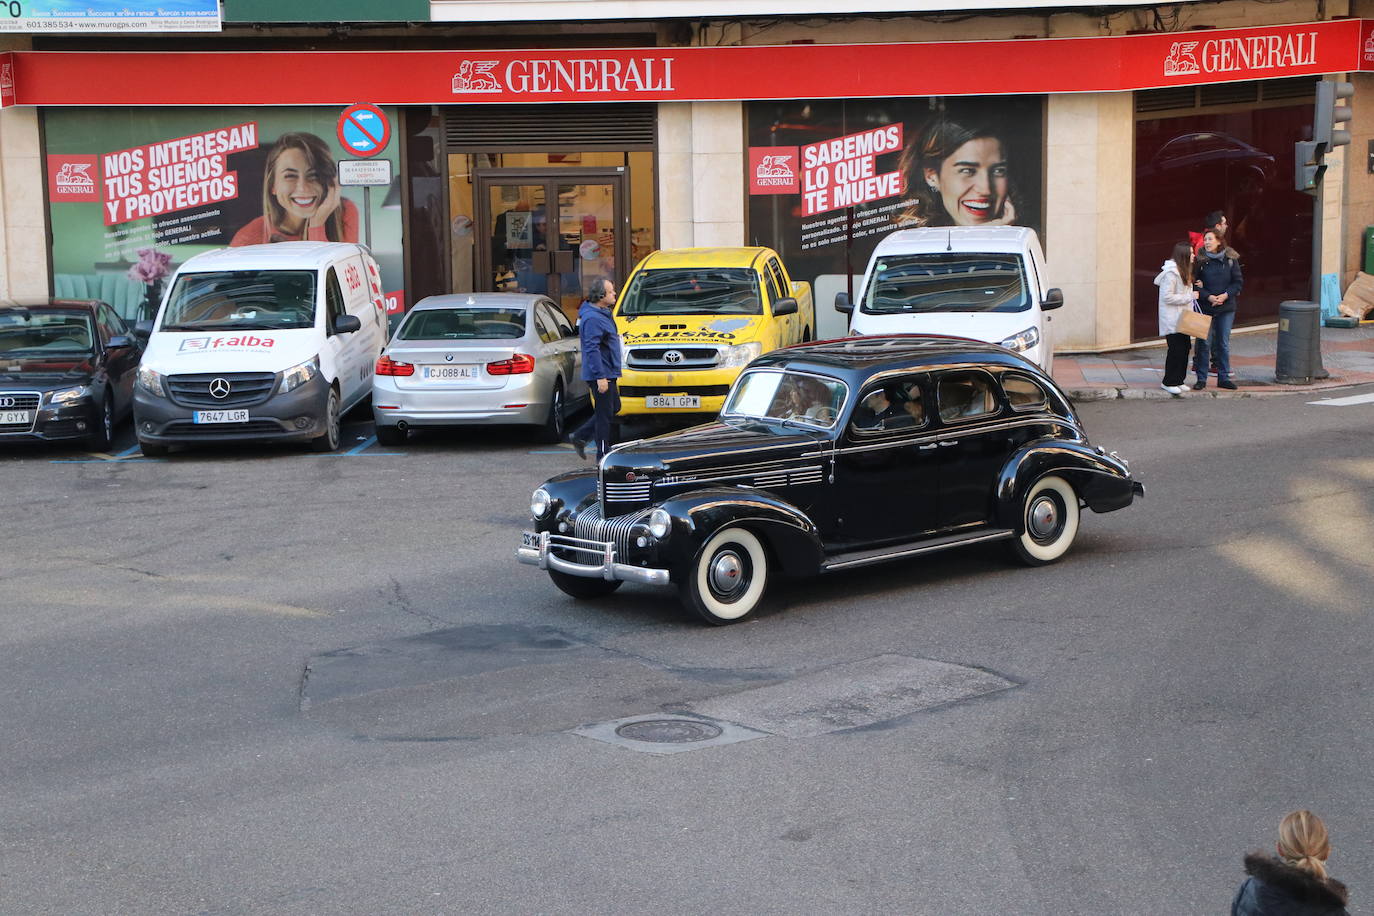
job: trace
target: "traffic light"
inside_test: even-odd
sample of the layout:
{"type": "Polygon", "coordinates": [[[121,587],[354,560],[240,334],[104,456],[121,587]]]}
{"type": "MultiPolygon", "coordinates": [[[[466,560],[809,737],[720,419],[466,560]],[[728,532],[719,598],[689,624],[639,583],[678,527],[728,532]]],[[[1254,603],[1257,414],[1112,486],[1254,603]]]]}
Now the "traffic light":
{"type": "Polygon", "coordinates": [[[1351,120],[1352,111],[1349,105],[1338,105],[1339,100],[1350,99],[1354,93],[1353,83],[1323,80],[1316,83],[1316,100],[1313,127],[1313,140],[1322,146],[1321,154],[1328,152],[1334,147],[1350,144],[1351,134],[1341,126],[1351,120]]]}
{"type": "Polygon", "coordinates": [[[1326,168],[1316,141],[1296,141],[1295,146],[1295,189],[1301,191],[1310,191],[1315,189],[1320,182],[1326,168]]]}

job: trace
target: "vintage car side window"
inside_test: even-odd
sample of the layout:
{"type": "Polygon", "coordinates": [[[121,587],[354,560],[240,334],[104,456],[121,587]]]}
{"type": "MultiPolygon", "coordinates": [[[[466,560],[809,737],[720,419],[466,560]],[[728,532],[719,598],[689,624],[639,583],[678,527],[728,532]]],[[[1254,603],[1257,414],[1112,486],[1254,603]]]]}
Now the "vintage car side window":
{"type": "Polygon", "coordinates": [[[997,411],[997,402],[990,377],[983,373],[965,372],[949,372],[939,378],[937,397],[941,420],[945,423],[954,423],[990,415],[997,411]]]}
{"type": "Polygon", "coordinates": [[[919,380],[911,377],[887,382],[863,393],[853,413],[851,427],[857,436],[866,436],[895,431],[918,429],[926,424],[926,413],[919,380]]]}
{"type": "Polygon", "coordinates": [[[1040,385],[1028,377],[1010,374],[1002,377],[1002,386],[1008,401],[1013,410],[1030,410],[1046,407],[1049,397],[1040,385]]]}
{"type": "Polygon", "coordinates": [[[743,374],[735,385],[721,415],[782,421],[787,420],[808,425],[829,428],[835,425],[845,400],[846,388],[839,380],[809,374],[768,370],[755,370],[743,374]]]}

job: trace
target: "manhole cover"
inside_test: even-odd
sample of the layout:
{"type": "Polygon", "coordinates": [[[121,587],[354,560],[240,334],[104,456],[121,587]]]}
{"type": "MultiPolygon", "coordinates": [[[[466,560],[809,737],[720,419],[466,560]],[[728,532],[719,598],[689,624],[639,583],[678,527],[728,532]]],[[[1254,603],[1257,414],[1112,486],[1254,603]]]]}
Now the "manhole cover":
{"type": "Polygon", "coordinates": [[[766,736],[765,732],[742,727],[732,722],[695,715],[667,717],[660,713],[656,715],[640,715],[578,727],[572,733],[638,752],[656,755],[666,755],[737,743],[766,736]]]}
{"type": "Polygon", "coordinates": [[[721,728],[706,722],[678,719],[651,719],[622,725],[615,729],[615,733],[620,737],[632,740],[665,744],[676,744],[710,740],[718,737],[723,733],[721,728]]]}

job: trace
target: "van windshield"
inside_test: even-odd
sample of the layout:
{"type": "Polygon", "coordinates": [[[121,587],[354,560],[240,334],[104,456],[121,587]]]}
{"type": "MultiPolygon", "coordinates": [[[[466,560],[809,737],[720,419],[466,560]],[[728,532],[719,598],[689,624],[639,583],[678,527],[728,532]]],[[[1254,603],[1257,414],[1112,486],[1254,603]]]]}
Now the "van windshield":
{"type": "Polygon", "coordinates": [[[258,270],[181,273],[177,278],[162,312],[160,329],[165,330],[211,330],[248,329],[265,330],[307,328],[315,326],[316,274],[312,271],[258,270]]]}
{"type": "Polygon", "coordinates": [[[759,315],[763,313],[756,272],[751,268],[674,268],[639,271],[622,296],[619,315],[685,315],[704,314],[759,315]]]}
{"type": "Polygon", "coordinates": [[[923,254],[883,256],[877,259],[860,305],[861,312],[875,314],[933,312],[1019,312],[1031,308],[1021,257],[1017,254],[940,252],[923,254]]]}

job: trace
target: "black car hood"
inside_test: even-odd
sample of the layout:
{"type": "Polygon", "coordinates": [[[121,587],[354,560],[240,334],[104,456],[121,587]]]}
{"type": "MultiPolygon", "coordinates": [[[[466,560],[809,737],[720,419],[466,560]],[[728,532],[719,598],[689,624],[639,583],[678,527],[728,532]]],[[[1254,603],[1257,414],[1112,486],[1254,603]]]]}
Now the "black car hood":
{"type": "Polygon", "coordinates": [[[651,472],[661,470],[669,474],[708,466],[727,466],[777,459],[803,448],[813,448],[828,441],[824,430],[801,430],[794,426],[733,419],[731,423],[715,422],[617,447],[604,463],[607,470],[651,472]]]}
{"type": "Polygon", "coordinates": [[[0,355],[0,386],[10,389],[21,388],[45,389],[67,385],[77,385],[89,382],[94,371],[94,359],[90,356],[31,358],[14,358],[0,355]]]}

